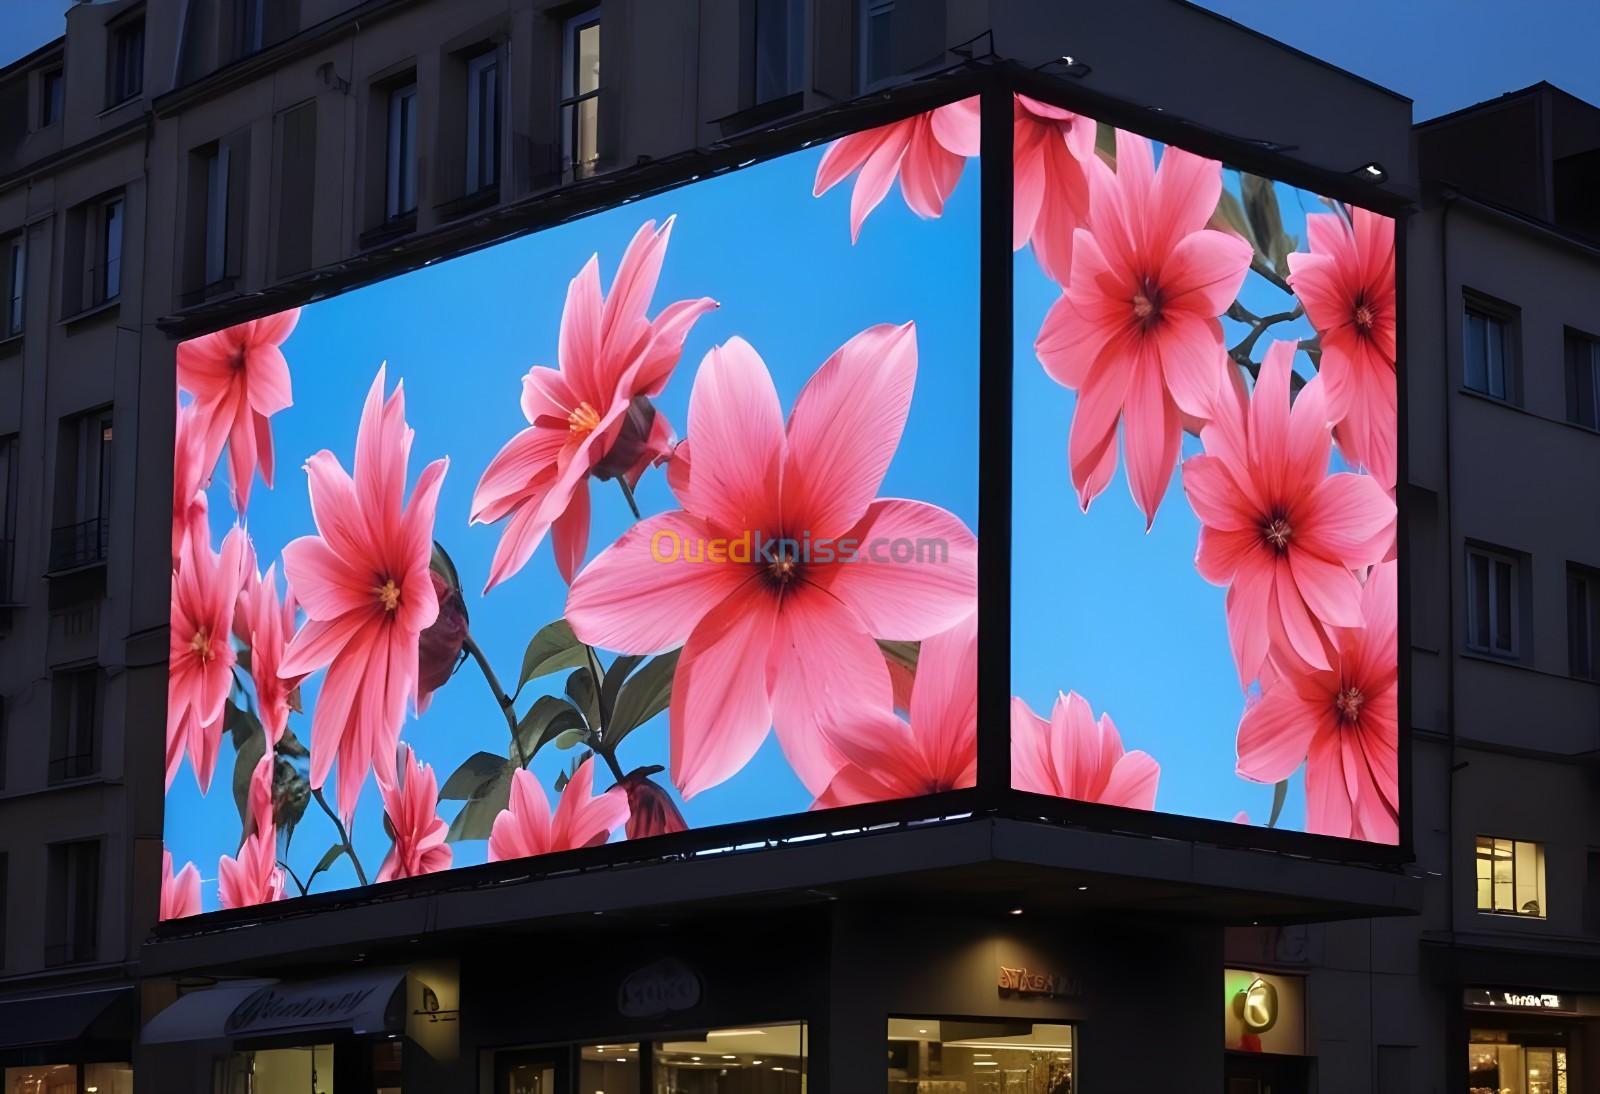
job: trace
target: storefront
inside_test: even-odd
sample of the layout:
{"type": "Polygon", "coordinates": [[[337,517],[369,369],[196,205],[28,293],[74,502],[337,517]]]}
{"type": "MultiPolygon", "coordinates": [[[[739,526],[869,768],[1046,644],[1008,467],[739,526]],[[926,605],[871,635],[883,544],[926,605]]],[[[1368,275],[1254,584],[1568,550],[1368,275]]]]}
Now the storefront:
{"type": "Polygon", "coordinates": [[[1574,1094],[1588,1089],[1584,1061],[1586,1043],[1600,1014],[1600,997],[1518,988],[1469,988],[1462,995],[1467,1022],[1468,1094],[1574,1094]]]}
{"type": "Polygon", "coordinates": [[[135,992],[130,988],[71,992],[0,1003],[0,1071],[4,1077],[3,1094],[133,1094],[132,1044],[135,1027],[135,992]]]}
{"type": "Polygon", "coordinates": [[[1227,1094],[1303,1094],[1310,1090],[1311,1060],[1306,1054],[1306,1034],[1305,979],[1301,976],[1243,968],[1226,968],[1223,977],[1225,1064],[1225,1087],[1227,1094]]]}

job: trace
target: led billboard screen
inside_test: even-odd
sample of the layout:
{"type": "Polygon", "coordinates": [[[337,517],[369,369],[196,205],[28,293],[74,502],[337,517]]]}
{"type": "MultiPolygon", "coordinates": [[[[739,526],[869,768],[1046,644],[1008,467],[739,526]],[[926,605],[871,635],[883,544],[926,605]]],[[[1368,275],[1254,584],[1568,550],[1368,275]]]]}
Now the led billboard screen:
{"type": "Polygon", "coordinates": [[[1393,220],[1018,95],[1015,104],[1015,319],[1012,598],[1012,785],[1022,791],[1394,845],[1400,838],[1395,481],[1397,462],[1395,230],[1393,220]]]}
{"type": "Polygon", "coordinates": [[[971,786],[975,780],[979,165],[977,100],[696,182],[299,308],[191,339],[178,346],[163,919],[695,828],[971,786]]]}

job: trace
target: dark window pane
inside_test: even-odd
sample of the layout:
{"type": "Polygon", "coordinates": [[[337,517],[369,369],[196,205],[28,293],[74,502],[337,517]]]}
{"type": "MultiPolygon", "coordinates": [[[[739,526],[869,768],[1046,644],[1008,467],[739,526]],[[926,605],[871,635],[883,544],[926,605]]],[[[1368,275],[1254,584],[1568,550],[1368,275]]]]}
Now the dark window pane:
{"type": "Polygon", "coordinates": [[[1494,598],[1495,649],[1506,653],[1513,649],[1512,617],[1513,613],[1512,602],[1514,594],[1514,568],[1508,563],[1501,561],[1494,565],[1495,584],[1494,598]]]}
{"type": "Polygon", "coordinates": [[[1489,644],[1489,573],[1489,561],[1485,556],[1474,554],[1469,556],[1469,601],[1468,608],[1469,630],[1469,644],[1480,649],[1487,649],[1489,644]]]}
{"type": "Polygon", "coordinates": [[[1463,343],[1463,353],[1465,369],[1464,380],[1467,387],[1479,391],[1487,391],[1487,348],[1485,340],[1485,317],[1470,311],[1466,314],[1463,343]]]}

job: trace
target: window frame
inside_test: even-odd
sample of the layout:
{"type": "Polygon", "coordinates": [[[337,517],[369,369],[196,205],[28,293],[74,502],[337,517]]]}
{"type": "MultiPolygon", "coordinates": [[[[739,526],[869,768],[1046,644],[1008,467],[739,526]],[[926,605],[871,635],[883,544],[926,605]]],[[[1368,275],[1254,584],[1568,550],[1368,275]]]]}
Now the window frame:
{"type": "Polygon", "coordinates": [[[47,967],[90,963],[98,959],[101,927],[101,892],[104,886],[104,859],[102,842],[98,837],[50,843],[47,850],[47,877],[46,881],[47,937],[44,956],[47,967]],[[86,898],[77,881],[88,874],[92,883],[86,898]],[[80,918],[85,905],[89,911],[87,923],[80,918]],[[75,856],[88,855],[90,860],[87,865],[75,856]]]}
{"type": "Polygon", "coordinates": [[[604,55],[602,38],[599,52],[600,64],[594,88],[580,92],[581,75],[578,69],[579,45],[582,33],[593,26],[599,34],[602,28],[601,6],[597,5],[567,17],[563,23],[563,45],[560,120],[562,136],[562,172],[564,176],[576,179],[589,177],[595,173],[600,160],[600,99],[604,86],[604,55]],[[582,123],[582,105],[591,101],[595,103],[595,137],[591,158],[581,161],[576,158],[581,149],[580,130],[582,123]]]}
{"type": "Polygon", "coordinates": [[[1522,625],[1523,621],[1522,586],[1526,558],[1514,552],[1469,542],[1466,547],[1466,583],[1464,587],[1466,632],[1466,648],[1472,652],[1505,660],[1520,660],[1523,655],[1522,625]],[[1496,641],[1500,621],[1495,599],[1497,565],[1509,568],[1509,602],[1506,606],[1510,616],[1508,629],[1509,648],[1500,647],[1496,641]],[[1487,619],[1483,620],[1485,640],[1482,644],[1476,640],[1480,609],[1475,600],[1474,559],[1483,559],[1486,567],[1486,601],[1487,619]]]}
{"type": "MultiPolygon", "coordinates": [[[[0,434],[0,606],[15,602],[13,584],[15,579],[16,527],[18,497],[18,458],[20,451],[20,433],[0,434]]],[[[0,788],[4,787],[4,755],[0,751],[0,788]]],[[[0,727],[3,727],[3,697],[0,697],[0,727]]],[[[4,747],[3,732],[0,732],[0,750],[4,747]]]]}
{"type": "Polygon", "coordinates": [[[495,45],[465,59],[466,141],[463,195],[469,197],[498,188],[502,178],[501,147],[503,86],[500,51],[495,45]],[[490,86],[484,87],[485,76],[490,86]]]}
{"type": "Polygon", "coordinates": [[[80,664],[51,669],[51,708],[49,750],[46,785],[56,786],[94,777],[100,773],[105,703],[104,673],[98,664],[80,664]]]}
{"type": "Polygon", "coordinates": [[[202,263],[202,287],[208,289],[225,281],[229,275],[229,238],[231,147],[228,141],[217,141],[206,156],[205,187],[204,243],[202,263]]]}
{"type": "Polygon", "coordinates": [[[1463,389],[1476,395],[1515,406],[1521,406],[1521,363],[1520,308],[1469,289],[1463,292],[1460,363],[1460,383],[1463,389]],[[1472,364],[1469,358],[1470,327],[1475,318],[1485,323],[1485,351],[1483,384],[1479,386],[1473,382],[1470,371],[1472,364]],[[1500,394],[1494,391],[1493,379],[1489,374],[1490,361],[1487,336],[1489,323],[1494,323],[1501,331],[1500,343],[1501,359],[1500,394]]]}
{"type": "Polygon", "coordinates": [[[418,204],[418,158],[416,152],[418,97],[418,84],[413,73],[411,79],[387,88],[385,162],[385,224],[399,221],[416,213],[418,204]]]}
{"type": "Polygon", "coordinates": [[[1475,882],[1474,905],[1478,914],[1514,917],[1518,919],[1548,920],[1549,916],[1547,885],[1547,846],[1541,841],[1516,839],[1512,837],[1477,835],[1474,842],[1475,882]],[[1519,848],[1531,848],[1535,858],[1534,903],[1538,910],[1533,912],[1523,911],[1518,898],[1519,887],[1517,881],[1519,848]],[[1510,868],[1511,908],[1500,907],[1497,891],[1501,883],[1494,868],[1501,844],[1508,846],[1510,868]],[[1489,887],[1487,907],[1482,888],[1486,882],[1489,887]],[[1490,864],[1486,877],[1483,868],[1485,863],[1490,864]]]}
{"type": "Polygon", "coordinates": [[[1568,327],[1564,331],[1563,348],[1567,401],[1567,421],[1588,430],[1600,431],[1600,338],[1579,329],[1568,327]],[[1587,350],[1588,362],[1579,361],[1583,350],[1587,350]],[[1587,390],[1579,377],[1586,372],[1587,390]]]}
{"type": "Polygon", "coordinates": [[[145,39],[145,14],[141,10],[129,17],[108,25],[109,40],[107,54],[105,107],[109,110],[138,98],[143,90],[145,39]]]}
{"type": "Polygon", "coordinates": [[[749,36],[744,46],[749,64],[749,82],[741,97],[746,108],[759,107],[780,101],[805,91],[806,29],[810,7],[809,0],[746,0],[749,36]],[[766,89],[763,85],[771,75],[770,67],[764,63],[771,51],[763,49],[763,28],[769,25],[763,18],[764,8],[781,5],[785,74],[780,86],[766,89]]]}
{"type": "Polygon", "coordinates": [[[39,102],[37,112],[38,125],[41,130],[59,124],[64,113],[64,65],[58,64],[42,70],[39,76],[39,102]]]}
{"type": "Polygon", "coordinates": [[[893,19],[897,0],[857,0],[858,82],[861,93],[869,92],[887,85],[894,78],[892,54],[893,42],[891,32],[888,42],[890,71],[874,75],[872,65],[874,53],[873,19],[877,17],[887,18],[886,31],[892,32],[893,19]]]}
{"type": "Polygon", "coordinates": [[[1600,681],[1600,570],[1577,563],[1568,563],[1567,572],[1568,673],[1575,678],[1600,681]]]}
{"type": "Polygon", "coordinates": [[[0,270],[0,283],[4,286],[3,310],[0,314],[0,340],[21,336],[26,328],[27,232],[20,230],[5,237],[2,244],[4,268],[0,270]]]}
{"type": "Polygon", "coordinates": [[[125,195],[119,192],[98,202],[95,207],[96,235],[96,254],[100,261],[94,282],[94,307],[120,299],[122,265],[126,226],[126,214],[125,195]]]}

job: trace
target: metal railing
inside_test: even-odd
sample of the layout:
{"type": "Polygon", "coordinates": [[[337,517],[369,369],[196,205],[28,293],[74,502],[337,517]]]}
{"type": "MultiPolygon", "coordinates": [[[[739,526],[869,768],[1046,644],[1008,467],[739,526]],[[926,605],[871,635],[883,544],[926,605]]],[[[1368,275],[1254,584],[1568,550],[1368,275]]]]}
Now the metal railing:
{"type": "Polygon", "coordinates": [[[103,518],[97,517],[74,524],[52,529],[49,558],[49,568],[52,572],[68,570],[101,562],[106,559],[108,550],[109,522],[103,518]]]}

